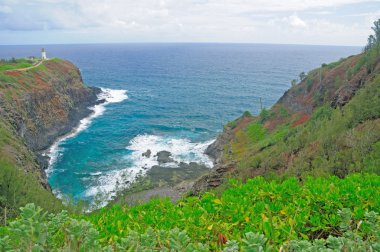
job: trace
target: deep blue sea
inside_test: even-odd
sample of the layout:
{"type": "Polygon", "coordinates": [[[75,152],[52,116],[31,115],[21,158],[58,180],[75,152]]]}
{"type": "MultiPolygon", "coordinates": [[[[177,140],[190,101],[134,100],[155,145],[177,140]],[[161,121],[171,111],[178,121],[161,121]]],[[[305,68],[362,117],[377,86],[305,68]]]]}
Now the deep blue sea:
{"type": "MultiPolygon", "coordinates": [[[[49,183],[57,195],[68,196],[78,199],[91,201],[103,191],[107,196],[104,200],[108,200],[127,181],[133,181],[134,177],[157,163],[153,156],[148,159],[141,154],[149,148],[153,154],[161,150],[167,150],[171,152],[175,161],[184,162],[196,161],[211,166],[211,161],[202,153],[206,147],[222,129],[223,124],[238,117],[247,110],[254,114],[259,114],[261,97],[265,107],[270,108],[290,86],[291,80],[297,78],[300,72],[306,72],[321,65],[360,52],[361,48],[355,47],[281,45],[238,44],[93,44],[89,45],[46,45],[47,57],[59,57],[72,61],[80,68],[85,84],[92,86],[102,87],[107,103],[93,108],[94,114],[82,121],[77,130],[56,144],[46,153],[52,157],[51,167],[48,172],[49,183]]],[[[38,56],[42,46],[0,46],[0,58],[38,56]]],[[[176,168],[176,162],[166,164],[176,168]]]]}

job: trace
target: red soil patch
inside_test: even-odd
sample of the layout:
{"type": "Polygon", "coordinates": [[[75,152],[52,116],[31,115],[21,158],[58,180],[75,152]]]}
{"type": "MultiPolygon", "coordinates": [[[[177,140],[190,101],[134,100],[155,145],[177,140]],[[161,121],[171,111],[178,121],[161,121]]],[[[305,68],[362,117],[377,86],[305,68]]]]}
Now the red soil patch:
{"type": "Polygon", "coordinates": [[[302,124],[306,122],[310,119],[310,116],[309,115],[305,113],[301,113],[300,116],[300,118],[292,124],[291,128],[292,126],[292,128],[302,124]]]}
{"type": "Polygon", "coordinates": [[[265,128],[269,131],[273,131],[277,126],[285,123],[286,122],[286,118],[282,118],[281,117],[277,118],[269,119],[269,120],[265,122],[264,127],[265,128]]]}
{"type": "Polygon", "coordinates": [[[69,73],[75,69],[77,69],[73,64],[67,61],[64,61],[62,60],[58,62],[52,61],[46,61],[45,63],[45,67],[53,72],[55,71],[59,71],[59,73],[64,74],[62,75],[69,73]]]}
{"type": "Polygon", "coordinates": [[[235,128],[233,130],[234,134],[235,133],[245,128],[247,124],[248,124],[253,121],[254,117],[250,116],[244,116],[242,117],[237,120],[237,124],[235,128]]]}
{"type": "Polygon", "coordinates": [[[3,73],[10,76],[17,76],[21,74],[21,72],[19,71],[15,71],[9,70],[3,73]]]}
{"type": "Polygon", "coordinates": [[[47,82],[43,80],[41,74],[37,73],[32,74],[34,75],[34,80],[35,80],[37,85],[33,88],[36,90],[42,89],[46,89],[50,87],[50,86],[47,82]]]}

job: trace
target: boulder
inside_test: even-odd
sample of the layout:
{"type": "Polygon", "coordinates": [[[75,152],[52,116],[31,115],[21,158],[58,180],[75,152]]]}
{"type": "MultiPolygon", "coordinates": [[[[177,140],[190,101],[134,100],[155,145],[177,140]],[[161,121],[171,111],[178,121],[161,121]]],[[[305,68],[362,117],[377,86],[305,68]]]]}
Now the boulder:
{"type": "Polygon", "coordinates": [[[160,164],[168,163],[170,162],[174,162],[174,161],[171,157],[172,154],[168,151],[160,151],[155,155],[157,156],[157,160],[159,163],[160,164]]]}
{"type": "Polygon", "coordinates": [[[146,152],[142,153],[142,156],[148,158],[150,158],[151,154],[151,150],[149,148],[146,152]]]}

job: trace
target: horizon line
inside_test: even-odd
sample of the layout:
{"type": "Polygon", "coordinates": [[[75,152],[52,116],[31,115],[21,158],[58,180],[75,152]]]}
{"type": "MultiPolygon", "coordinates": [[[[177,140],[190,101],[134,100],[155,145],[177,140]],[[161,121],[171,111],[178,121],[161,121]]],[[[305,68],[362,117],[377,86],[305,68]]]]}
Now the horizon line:
{"type": "Polygon", "coordinates": [[[20,44],[0,44],[0,46],[38,46],[61,45],[95,45],[118,44],[217,44],[224,45],[222,44],[249,45],[275,45],[298,46],[324,46],[347,47],[360,47],[364,48],[364,46],[362,45],[347,45],[325,44],[308,44],[286,43],[270,43],[248,42],[83,42],[84,43],[80,42],[76,43],[45,43],[47,44],[42,43],[20,44]]]}

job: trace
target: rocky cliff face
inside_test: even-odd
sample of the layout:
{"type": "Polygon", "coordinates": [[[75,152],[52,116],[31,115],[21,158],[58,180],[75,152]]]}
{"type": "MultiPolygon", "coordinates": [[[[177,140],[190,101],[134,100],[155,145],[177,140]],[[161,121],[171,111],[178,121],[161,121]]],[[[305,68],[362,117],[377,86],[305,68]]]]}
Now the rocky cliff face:
{"type": "Polygon", "coordinates": [[[243,180],[250,177],[289,173],[302,179],[303,174],[328,173],[341,177],[370,165],[368,160],[374,160],[372,152],[380,138],[379,109],[378,94],[380,66],[380,56],[372,52],[357,55],[328,64],[324,64],[320,67],[309,72],[301,82],[288,90],[271,109],[265,111],[256,117],[242,117],[226,125],[223,133],[219,135],[215,142],[207,148],[206,153],[215,160],[215,165],[211,172],[194,183],[192,193],[196,195],[202,192],[216,187],[222,184],[226,178],[237,177],[243,180]],[[366,132],[365,136],[360,134],[366,132]]]}
{"type": "MultiPolygon", "coordinates": [[[[363,54],[352,56],[346,59],[326,65],[320,68],[310,71],[304,80],[302,80],[300,84],[290,89],[281,97],[277,103],[287,108],[289,111],[297,113],[304,113],[311,115],[314,109],[325,103],[330,103],[333,108],[341,107],[348,103],[358,90],[363,87],[364,83],[374,77],[365,67],[358,67],[363,59],[363,54]]],[[[376,72],[378,70],[373,68],[372,72],[376,72]]]]}
{"type": "Polygon", "coordinates": [[[227,174],[233,172],[235,167],[235,164],[233,160],[229,160],[229,154],[231,150],[230,142],[235,139],[235,133],[240,130],[244,127],[254,119],[251,115],[247,113],[242,116],[234,121],[230,123],[225,126],[222,133],[218,135],[217,139],[210,145],[209,145],[205,151],[205,153],[213,159],[214,166],[210,173],[206,175],[195,181],[191,189],[191,194],[195,195],[199,195],[200,193],[219,186],[223,183],[227,174]]]}
{"type": "Polygon", "coordinates": [[[48,161],[41,157],[40,153],[54,142],[57,138],[71,131],[79,122],[83,118],[92,112],[87,108],[97,103],[97,95],[101,90],[98,88],[89,88],[84,85],[78,68],[68,61],[53,59],[45,62],[38,67],[25,71],[10,71],[0,72],[0,120],[5,130],[9,132],[13,137],[18,139],[23,146],[15,146],[16,141],[10,142],[1,146],[1,155],[12,161],[20,169],[39,174],[39,180],[46,188],[48,187],[44,177],[44,172],[35,164],[38,163],[41,168],[46,168],[48,161]],[[29,152],[30,156],[16,150],[23,147],[25,153],[29,152]]]}

